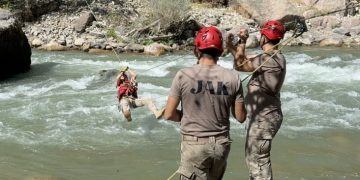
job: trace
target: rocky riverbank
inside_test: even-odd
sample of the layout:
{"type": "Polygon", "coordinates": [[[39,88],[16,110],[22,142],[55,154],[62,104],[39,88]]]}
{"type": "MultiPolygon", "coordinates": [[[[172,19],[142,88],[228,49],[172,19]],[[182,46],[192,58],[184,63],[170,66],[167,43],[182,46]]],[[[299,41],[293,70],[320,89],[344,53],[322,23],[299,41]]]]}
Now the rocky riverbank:
{"type": "MultiPolygon", "coordinates": [[[[206,4],[190,4],[186,16],[179,16],[178,21],[171,25],[166,24],[162,21],[166,17],[153,21],[148,20],[151,14],[146,3],[138,0],[124,1],[119,0],[115,1],[96,1],[88,5],[79,1],[75,1],[70,5],[58,0],[57,8],[52,7],[51,11],[40,16],[34,21],[24,23],[23,29],[32,47],[35,48],[53,51],[71,50],[74,49],[89,52],[99,52],[113,50],[119,53],[126,52],[143,52],[155,55],[160,55],[168,51],[172,51],[191,47],[193,42],[193,37],[197,29],[202,25],[211,25],[216,26],[222,30],[225,36],[228,32],[237,33],[239,29],[245,27],[250,29],[250,31],[256,31],[260,26],[248,16],[251,11],[244,11],[244,6],[239,7],[236,3],[227,7],[212,7],[206,4]]],[[[300,37],[291,42],[289,46],[325,46],[356,47],[360,46],[360,17],[358,13],[353,16],[344,16],[340,12],[307,20],[309,31],[305,33],[300,37]]],[[[259,35],[258,31],[251,34],[247,47],[258,47],[259,35]]],[[[309,17],[315,14],[314,10],[311,11],[307,10],[302,15],[309,17]]],[[[169,16],[175,16],[178,14],[173,14],[169,16]]],[[[287,36],[292,35],[288,32],[287,36]]]]}

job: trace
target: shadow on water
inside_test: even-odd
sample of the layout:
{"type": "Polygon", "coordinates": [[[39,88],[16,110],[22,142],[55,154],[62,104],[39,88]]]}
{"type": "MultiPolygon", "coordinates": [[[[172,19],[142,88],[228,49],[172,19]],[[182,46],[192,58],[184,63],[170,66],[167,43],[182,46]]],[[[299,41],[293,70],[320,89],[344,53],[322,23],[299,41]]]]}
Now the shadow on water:
{"type": "Polygon", "coordinates": [[[53,67],[59,64],[60,63],[48,62],[44,62],[46,63],[36,64],[32,65],[30,71],[26,73],[23,74],[24,76],[29,77],[39,76],[43,76],[49,73],[53,67]]]}
{"type": "Polygon", "coordinates": [[[50,76],[45,76],[49,74],[49,72],[59,63],[50,62],[46,62],[44,63],[31,65],[31,67],[29,71],[16,75],[12,77],[1,82],[0,83],[1,84],[14,83],[31,78],[46,78],[46,79],[50,76]]]}

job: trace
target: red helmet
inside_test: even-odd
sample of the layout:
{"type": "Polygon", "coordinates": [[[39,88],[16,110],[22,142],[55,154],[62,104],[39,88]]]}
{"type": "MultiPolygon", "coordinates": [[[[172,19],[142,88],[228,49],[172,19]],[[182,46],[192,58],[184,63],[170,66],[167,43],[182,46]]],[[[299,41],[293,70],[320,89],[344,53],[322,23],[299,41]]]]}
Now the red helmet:
{"type": "Polygon", "coordinates": [[[222,42],[223,44],[222,36],[221,32],[215,27],[211,26],[212,27],[202,27],[197,33],[194,43],[195,47],[197,47],[201,52],[201,50],[210,49],[214,49],[218,51],[219,57],[223,51],[222,42]]]}
{"type": "Polygon", "coordinates": [[[267,36],[266,37],[270,40],[279,40],[283,38],[286,30],[285,29],[281,22],[273,20],[266,22],[263,26],[260,31],[261,35],[267,36]]]}
{"type": "Polygon", "coordinates": [[[120,76],[120,80],[128,80],[128,76],[124,73],[120,76]]]}

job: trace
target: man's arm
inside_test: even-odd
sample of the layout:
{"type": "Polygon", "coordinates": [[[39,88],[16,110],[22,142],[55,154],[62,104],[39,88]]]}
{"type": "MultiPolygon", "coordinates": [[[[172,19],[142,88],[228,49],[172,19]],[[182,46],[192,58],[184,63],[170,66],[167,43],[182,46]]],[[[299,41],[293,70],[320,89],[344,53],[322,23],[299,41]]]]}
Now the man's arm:
{"type": "Polygon", "coordinates": [[[240,37],[239,43],[235,50],[235,46],[232,43],[233,39],[233,35],[231,34],[229,34],[226,40],[226,42],[227,46],[234,58],[234,64],[233,66],[235,70],[239,71],[250,72],[255,70],[255,68],[253,66],[251,61],[252,59],[247,57],[245,53],[246,43],[247,39],[249,36],[248,31],[245,29],[241,29],[239,33],[239,39],[240,37]]]}
{"type": "Polygon", "coordinates": [[[233,104],[231,109],[232,113],[232,114],[238,122],[243,123],[245,121],[247,112],[246,111],[244,103],[239,101],[234,101],[234,104],[233,104]]]}
{"type": "Polygon", "coordinates": [[[229,33],[226,38],[226,47],[231,54],[233,55],[234,58],[236,54],[236,48],[237,48],[233,43],[234,35],[231,33],[229,33]]]}
{"type": "Polygon", "coordinates": [[[166,106],[165,107],[165,111],[163,117],[163,118],[167,120],[171,120],[176,122],[180,122],[181,121],[182,113],[181,111],[177,109],[178,104],[179,106],[180,100],[178,97],[170,96],[169,95],[166,106]]]}

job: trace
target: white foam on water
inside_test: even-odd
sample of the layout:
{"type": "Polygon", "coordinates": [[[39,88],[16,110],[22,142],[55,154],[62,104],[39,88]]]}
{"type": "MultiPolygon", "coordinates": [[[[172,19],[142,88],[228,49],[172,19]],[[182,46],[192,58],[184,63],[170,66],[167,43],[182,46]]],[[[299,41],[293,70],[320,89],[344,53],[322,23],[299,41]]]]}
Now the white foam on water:
{"type": "Polygon", "coordinates": [[[33,59],[32,64],[38,64],[46,62],[50,62],[57,63],[63,66],[64,65],[69,65],[72,67],[76,66],[83,67],[90,67],[100,69],[118,69],[128,66],[132,67],[136,67],[136,60],[132,60],[122,59],[121,62],[112,60],[107,60],[110,58],[109,57],[105,55],[103,56],[97,56],[92,59],[87,58],[89,57],[80,58],[74,57],[70,59],[66,59],[66,57],[64,56],[50,56],[42,58],[43,59],[37,58],[33,59]],[[100,57],[107,57],[107,59],[101,59],[97,59],[100,57]]]}
{"type": "Polygon", "coordinates": [[[296,93],[290,92],[281,92],[281,99],[291,99],[298,98],[298,95],[296,93]]]}
{"type": "MultiPolygon", "coordinates": [[[[9,99],[19,95],[29,97],[39,96],[39,95],[43,96],[50,92],[51,91],[64,87],[69,87],[73,90],[81,90],[86,89],[91,82],[95,79],[95,76],[86,76],[81,78],[75,79],[68,79],[63,81],[57,82],[54,80],[50,80],[42,82],[36,83],[32,83],[24,85],[20,85],[15,87],[11,87],[5,88],[6,93],[0,93],[0,99],[9,99]]],[[[60,94],[63,91],[59,91],[60,94]]]]}
{"type": "Polygon", "coordinates": [[[356,59],[351,62],[355,64],[360,64],[360,59],[356,59]]]}
{"type": "Polygon", "coordinates": [[[354,127],[350,122],[349,124],[348,120],[340,119],[333,119],[332,122],[335,123],[336,123],[348,128],[354,128],[354,127]]]}
{"type": "Polygon", "coordinates": [[[289,101],[287,101],[288,105],[288,106],[293,107],[297,107],[295,106],[302,107],[300,106],[306,107],[310,106],[317,107],[321,107],[321,110],[325,110],[332,109],[344,111],[357,111],[360,109],[357,107],[351,108],[345,107],[341,105],[337,104],[335,104],[332,102],[324,102],[307,98],[305,97],[298,97],[300,98],[293,99],[289,101]]]}
{"type": "Polygon", "coordinates": [[[23,144],[29,145],[30,144],[34,144],[38,141],[39,137],[40,136],[31,131],[21,131],[21,130],[9,127],[2,127],[0,126],[1,131],[0,132],[0,139],[18,143],[23,144]]]}
{"type": "Polygon", "coordinates": [[[82,90],[87,88],[90,83],[94,80],[95,80],[95,76],[86,76],[81,78],[80,78],[73,80],[74,79],[69,79],[61,82],[57,82],[48,88],[50,90],[56,89],[64,86],[69,87],[74,90],[82,90]]]}
{"type": "Polygon", "coordinates": [[[7,87],[3,89],[4,93],[1,92],[0,95],[0,99],[5,100],[10,99],[16,96],[16,95],[21,94],[18,92],[28,92],[32,90],[33,89],[29,86],[21,85],[14,87],[7,87]]]}
{"type": "Polygon", "coordinates": [[[360,96],[358,92],[352,91],[348,91],[350,92],[346,92],[347,95],[353,97],[359,97],[360,96]]]}
{"type": "Polygon", "coordinates": [[[65,56],[60,54],[48,54],[50,55],[39,57],[32,57],[32,64],[37,64],[47,62],[57,62],[59,60],[65,59],[65,56]]]}
{"type": "Polygon", "coordinates": [[[135,71],[140,75],[144,76],[159,77],[163,77],[167,75],[170,71],[167,70],[167,68],[174,66],[178,63],[176,62],[171,62],[158,61],[154,62],[146,62],[138,63],[133,67],[135,67],[135,71]]]}
{"type": "Polygon", "coordinates": [[[178,132],[180,132],[180,125],[179,123],[166,120],[163,120],[159,121],[159,123],[168,128],[170,128],[178,132]]]}
{"type": "Polygon", "coordinates": [[[57,124],[52,124],[52,126],[48,129],[49,130],[40,137],[42,138],[38,140],[39,142],[37,143],[48,144],[65,145],[69,144],[73,144],[74,138],[76,138],[77,137],[72,137],[72,133],[69,130],[69,126],[66,125],[67,121],[58,119],[56,123],[57,124]]]}
{"type": "Polygon", "coordinates": [[[319,60],[314,61],[311,57],[305,54],[291,53],[291,52],[285,54],[287,58],[287,73],[285,83],[308,82],[315,83],[319,82],[324,83],[334,83],[338,84],[349,83],[353,81],[360,81],[360,70],[359,66],[355,65],[359,59],[348,61],[343,61],[340,56],[335,56],[326,58],[319,60]],[[339,62],[347,64],[344,66],[337,66],[339,62]]]}
{"type": "MultiPolygon", "coordinates": [[[[170,88],[168,88],[161,86],[154,85],[150,83],[140,83],[139,86],[140,92],[139,94],[139,98],[146,99],[152,99],[154,103],[158,106],[163,106],[165,105],[170,88]]],[[[157,107],[159,108],[161,107],[157,107]]]]}
{"type": "Polygon", "coordinates": [[[162,86],[154,85],[150,83],[143,83],[142,82],[138,83],[138,85],[139,89],[143,90],[144,88],[144,92],[146,90],[157,90],[155,91],[159,90],[164,91],[169,91],[170,89],[171,88],[167,88],[162,86]]]}
{"type": "Polygon", "coordinates": [[[218,61],[218,64],[223,67],[230,69],[233,69],[233,60],[232,59],[230,60],[222,58],[221,57],[218,61]]]}
{"type": "Polygon", "coordinates": [[[308,63],[304,64],[288,64],[287,69],[287,74],[285,80],[285,84],[290,83],[306,82],[315,83],[334,83],[339,84],[350,83],[353,81],[360,81],[360,69],[354,66],[336,67],[330,67],[316,64],[312,63],[308,63]]]}
{"type": "Polygon", "coordinates": [[[331,58],[327,58],[317,61],[322,64],[326,64],[330,63],[339,62],[343,60],[339,57],[329,57],[331,58]]]}
{"type": "Polygon", "coordinates": [[[301,54],[293,52],[287,52],[289,53],[284,53],[285,58],[287,59],[287,63],[292,63],[303,64],[303,63],[312,61],[313,58],[310,56],[305,54],[301,54]]]}
{"type": "Polygon", "coordinates": [[[357,128],[360,124],[357,120],[356,117],[360,116],[360,109],[357,107],[346,107],[342,105],[327,101],[328,102],[324,102],[307,98],[308,97],[300,97],[292,99],[283,101],[283,105],[282,107],[284,115],[285,120],[293,126],[296,126],[292,124],[298,124],[298,126],[303,128],[303,130],[310,129],[308,130],[313,130],[313,127],[319,126],[330,127],[336,127],[341,126],[345,128],[357,128]],[[333,113],[335,115],[328,116],[333,113]],[[349,116],[350,113],[353,116],[349,116]]]}
{"type": "Polygon", "coordinates": [[[135,130],[129,130],[128,132],[131,134],[140,135],[144,135],[146,132],[145,128],[144,130],[143,127],[139,127],[135,130]]]}
{"type": "MultiPolygon", "coordinates": [[[[64,64],[68,64],[73,66],[80,65],[84,65],[88,66],[90,65],[98,67],[106,67],[110,68],[117,67],[119,66],[119,62],[115,61],[106,61],[90,60],[75,58],[68,61],[64,60],[59,62],[64,64]]],[[[126,61],[121,62],[126,65],[129,63],[126,61]]]]}

